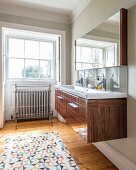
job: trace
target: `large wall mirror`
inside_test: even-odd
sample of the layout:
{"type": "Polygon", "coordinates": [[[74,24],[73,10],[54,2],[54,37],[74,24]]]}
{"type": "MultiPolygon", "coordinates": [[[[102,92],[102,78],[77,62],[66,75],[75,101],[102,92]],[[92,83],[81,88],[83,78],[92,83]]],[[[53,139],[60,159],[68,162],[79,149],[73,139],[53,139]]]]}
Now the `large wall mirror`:
{"type": "Polygon", "coordinates": [[[121,9],[120,11],[111,17],[93,30],[92,30],[82,37],[76,40],[75,57],[75,68],[76,70],[80,70],[96,68],[109,67],[123,65],[127,65],[127,14],[127,10],[125,9],[121,9]]]}

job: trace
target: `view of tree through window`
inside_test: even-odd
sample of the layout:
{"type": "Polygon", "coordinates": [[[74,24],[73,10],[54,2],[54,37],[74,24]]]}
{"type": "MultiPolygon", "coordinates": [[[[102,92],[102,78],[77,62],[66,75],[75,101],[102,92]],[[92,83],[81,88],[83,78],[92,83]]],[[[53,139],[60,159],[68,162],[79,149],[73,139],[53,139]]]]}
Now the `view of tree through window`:
{"type": "Polygon", "coordinates": [[[56,45],[54,41],[32,40],[31,39],[19,38],[9,37],[8,39],[7,37],[8,48],[7,52],[8,62],[8,78],[21,78],[40,79],[45,79],[45,78],[49,79],[53,79],[55,78],[56,54],[56,45]]]}

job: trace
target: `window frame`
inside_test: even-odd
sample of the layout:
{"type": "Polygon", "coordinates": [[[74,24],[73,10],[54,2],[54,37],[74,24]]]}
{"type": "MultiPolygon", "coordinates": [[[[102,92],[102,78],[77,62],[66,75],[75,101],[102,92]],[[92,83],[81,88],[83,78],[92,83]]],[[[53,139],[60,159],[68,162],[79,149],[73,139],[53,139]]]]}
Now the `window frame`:
{"type": "MultiPolygon", "coordinates": [[[[80,47],[81,48],[84,47],[92,49],[102,49],[103,51],[103,60],[105,57],[104,53],[105,49],[105,48],[96,47],[92,47],[88,45],[83,44],[79,43],[81,44],[76,44],[76,54],[75,67],[77,71],[80,70],[85,70],[81,68],[82,69],[77,69],[77,64],[83,64],[81,65],[85,64],[89,64],[87,65],[91,64],[89,65],[94,64],[89,62],[85,62],[79,61],[81,62],[77,61],[77,47],[80,47]]],[[[104,64],[105,66],[106,62],[106,60],[104,64]]],[[[80,49],[80,50],[81,50],[82,49],[80,49]]],[[[81,53],[82,55],[82,52],[81,53]]],[[[96,64],[97,64],[97,63],[96,62],[96,64]]],[[[102,67],[103,67],[103,66],[102,65],[102,67]]],[[[94,68],[95,68],[95,67],[94,66],[94,68]]],[[[91,68],[90,67],[90,69],[91,69],[91,68]]]]}
{"type": "MultiPolygon", "coordinates": [[[[5,62],[6,70],[5,79],[9,81],[11,80],[12,81],[16,80],[19,81],[23,81],[21,80],[26,81],[56,81],[56,60],[57,56],[56,52],[56,48],[57,44],[56,46],[57,41],[49,40],[39,38],[35,37],[37,38],[32,38],[23,36],[7,35],[5,37],[5,48],[6,46],[5,55],[5,62]],[[9,73],[9,58],[16,59],[23,59],[24,61],[24,70],[26,69],[25,64],[25,60],[37,60],[39,62],[38,66],[40,66],[40,62],[41,60],[45,61],[49,61],[53,62],[53,66],[54,70],[53,74],[53,78],[40,78],[40,73],[38,78],[26,78],[24,74],[24,77],[20,78],[9,78],[8,71],[9,73]],[[25,54],[24,57],[24,58],[13,57],[9,57],[9,40],[10,38],[15,39],[19,39],[24,40],[24,54],[25,52],[25,40],[27,40],[38,41],[39,43],[40,44],[40,42],[44,42],[53,43],[53,60],[43,59],[40,58],[40,45],[39,46],[39,57],[34,59],[35,58],[25,58],[25,54]]],[[[60,66],[60,60],[59,62],[59,68],[60,66]]],[[[60,56],[57,57],[60,58],[60,56]]]]}
{"type": "MultiPolygon", "coordinates": [[[[78,44],[76,40],[75,45],[75,70],[77,71],[82,70],[86,70],[82,68],[78,69],[77,68],[77,64],[82,64],[80,65],[86,64],[90,65],[94,63],[87,62],[77,61],[77,47],[81,47],[79,48],[84,47],[86,47],[92,49],[92,48],[101,49],[103,50],[103,60],[104,60],[103,64],[104,62],[103,66],[95,67],[90,68],[90,69],[95,68],[100,68],[107,67],[107,59],[106,48],[108,47],[105,47],[101,48],[96,46],[94,47],[84,44],[80,43],[78,44]]],[[[111,42],[114,43],[114,62],[115,66],[117,62],[116,60],[116,57],[115,57],[117,54],[116,55],[117,51],[117,42],[111,42]]]]}

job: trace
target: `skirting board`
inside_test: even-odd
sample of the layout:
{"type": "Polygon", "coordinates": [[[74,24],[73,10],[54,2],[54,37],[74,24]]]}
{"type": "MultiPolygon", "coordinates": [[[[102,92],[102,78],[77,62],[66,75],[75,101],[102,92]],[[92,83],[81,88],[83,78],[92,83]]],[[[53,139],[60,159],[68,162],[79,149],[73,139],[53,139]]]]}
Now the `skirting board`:
{"type": "Polygon", "coordinates": [[[101,142],[97,143],[92,144],[107,157],[119,170],[136,170],[136,165],[129,160],[122,154],[117,150],[116,149],[105,142],[101,142]]]}

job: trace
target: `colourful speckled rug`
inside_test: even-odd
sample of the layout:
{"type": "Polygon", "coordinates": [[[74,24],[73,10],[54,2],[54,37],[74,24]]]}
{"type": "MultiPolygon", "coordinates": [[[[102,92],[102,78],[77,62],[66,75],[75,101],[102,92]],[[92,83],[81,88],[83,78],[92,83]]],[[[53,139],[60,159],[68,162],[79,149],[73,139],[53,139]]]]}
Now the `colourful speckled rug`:
{"type": "Polygon", "coordinates": [[[79,169],[74,160],[71,156],[69,152],[66,147],[60,139],[58,133],[50,132],[43,132],[45,133],[39,132],[34,132],[30,134],[24,134],[11,136],[6,138],[5,141],[4,149],[4,153],[0,155],[0,170],[79,170],[79,169]]]}

